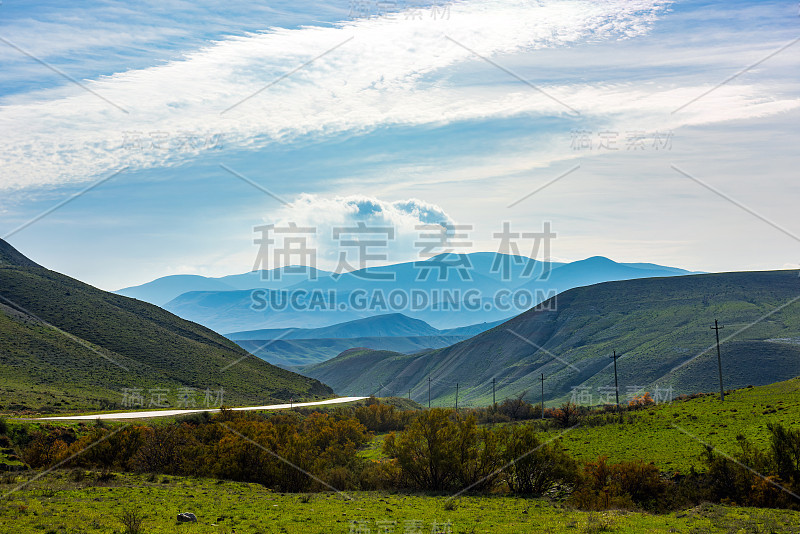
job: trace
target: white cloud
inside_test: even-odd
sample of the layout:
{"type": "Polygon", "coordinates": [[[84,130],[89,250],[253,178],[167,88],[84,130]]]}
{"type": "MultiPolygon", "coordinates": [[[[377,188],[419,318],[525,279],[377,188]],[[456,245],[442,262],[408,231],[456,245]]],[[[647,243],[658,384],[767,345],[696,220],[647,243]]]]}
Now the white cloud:
{"type": "MultiPolygon", "coordinates": [[[[180,143],[187,132],[202,138],[222,134],[227,146],[255,148],[269,142],[293,139],[302,135],[348,131],[361,132],[382,125],[434,124],[467,119],[530,113],[550,115],[564,113],[566,108],[524,87],[509,96],[507,88],[455,88],[447,81],[448,69],[468,61],[481,62],[471,52],[446,39],[446,35],[485,56],[569,45],[587,39],[607,39],[642,35],[668,3],[656,0],[590,2],[586,0],[546,1],[534,6],[529,1],[478,0],[453,3],[447,20],[424,14],[422,20],[406,20],[401,13],[396,20],[381,18],[340,23],[332,27],[310,27],[294,30],[281,29],[218,41],[177,61],[146,69],[129,71],[85,83],[90,90],[128,111],[127,115],[97,96],[73,86],[37,93],[38,102],[30,102],[27,95],[8,99],[0,114],[4,123],[1,188],[16,188],[80,181],[123,167],[144,168],[177,163],[193,157],[204,149],[180,143]],[[170,149],[125,150],[123,140],[139,135],[149,143],[154,137],[166,137],[170,149]],[[343,45],[228,112],[222,112],[298,66],[339,44],[343,45]]],[[[550,87],[546,90],[586,112],[596,110],[594,100],[605,88],[550,87]]]]}
{"type": "MultiPolygon", "coordinates": [[[[392,201],[361,195],[329,197],[307,194],[303,194],[264,221],[269,224],[274,224],[276,230],[293,224],[299,229],[313,229],[313,233],[288,233],[271,232],[270,237],[275,239],[274,248],[288,247],[284,241],[285,237],[299,237],[307,239],[306,245],[316,251],[319,268],[333,270],[337,268],[340,252],[345,252],[347,261],[352,268],[358,268],[360,258],[357,246],[346,246],[346,241],[372,241],[379,244],[370,246],[364,253],[386,256],[367,263],[368,266],[420,259],[420,240],[429,240],[421,236],[422,233],[431,233],[430,225],[438,225],[442,228],[449,227],[448,234],[452,236],[454,221],[443,209],[434,204],[414,198],[392,201]],[[364,227],[363,233],[354,232],[348,229],[357,228],[360,224],[364,227]]],[[[275,266],[267,264],[259,268],[275,266]]]]}
{"type": "Polygon", "coordinates": [[[774,96],[774,86],[731,83],[718,88],[680,113],[671,112],[715,86],[711,84],[629,83],[554,83],[531,79],[546,95],[522,84],[486,63],[448,37],[482,55],[503,62],[501,55],[534,53],[538,50],[643,35],[670,4],[659,0],[544,0],[536,5],[526,0],[478,0],[453,3],[447,20],[425,13],[421,20],[406,20],[405,15],[340,23],[331,27],[307,27],[295,30],[278,29],[220,40],[177,61],[142,70],[135,70],[88,82],[87,87],[130,113],[126,114],[92,94],[71,86],[37,94],[41,100],[31,103],[26,95],[0,109],[3,123],[0,188],[11,189],[87,181],[123,167],[138,169],[179,164],[218,146],[253,150],[270,143],[345,132],[360,133],[385,125],[437,125],[458,121],[530,115],[537,117],[565,116],[574,108],[587,121],[622,130],[667,129],[776,114],[797,108],[800,99],[774,96]],[[475,65],[490,70],[491,81],[460,83],[452,79],[464,65],[475,65]],[[273,84],[281,76],[306,63],[305,67],[273,84]],[[307,63],[336,45],[336,50],[307,63]]]}

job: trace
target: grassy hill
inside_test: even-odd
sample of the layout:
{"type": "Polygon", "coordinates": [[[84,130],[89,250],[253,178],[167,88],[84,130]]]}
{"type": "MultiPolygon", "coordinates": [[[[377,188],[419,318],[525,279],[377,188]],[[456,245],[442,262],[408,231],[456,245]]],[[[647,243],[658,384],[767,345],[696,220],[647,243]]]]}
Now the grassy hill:
{"type": "Polygon", "coordinates": [[[174,406],[181,388],[194,388],[203,402],[202,391],[224,389],[223,402],[232,405],[259,403],[290,398],[329,396],[332,390],[320,382],[280,369],[252,356],[231,341],[202,326],[181,319],[153,305],[103,291],[35,264],[0,239],[0,411],[44,410],[49,411],[108,408],[118,407],[125,389],[142,389],[147,407],[152,389],[166,389],[164,400],[174,406]]]}
{"type": "Polygon", "coordinates": [[[393,391],[412,391],[412,399],[427,403],[429,376],[433,404],[453,406],[458,383],[461,406],[491,404],[493,378],[498,400],[527,393],[528,400],[539,401],[541,373],[545,374],[545,398],[552,403],[571,398],[574,387],[583,387],[599,405],[602,389],[615,386],[611,356],[614,349],[618,355],[619,386],[624,398],[630,389],[653,391],[656,386],[678,394],[718,390],[714,333],[710,328],[716,318],[727,328],[721,332],[725,386],[731,388],[772,383],[800,375],[800,299],[800,282],[797,271],[723,273],[609,282],[570,290],[541,305],[479,335],[446,348],[410,355],[381,351],[350,351],[304,371],[332,386],[341,395],[373,391],[380,384],[393,391]]]}
{"type": "MultiPolygon", "coordinates": [[[[742,450],[735,437],[743,435],[760,450],[769,448],[768,423],[778,423],[791,428],[800,428],[800,378],[762,386],[744,388],[730,392],[722,403],[716,394],[653,406],[625,418],[625,423],[599,426],[582,426],[559,437],[559,444],[574,457],[584,461],[591,461],[603,455],[616,462],[645,458],[655,463],[662,471],[687,473],[692,465],[702,470],[702,463],[699,459],[705,443],[730,456],[742,450]]],[[[551,437],[555,438],[560,433],[552,430],[551,437]]]]}

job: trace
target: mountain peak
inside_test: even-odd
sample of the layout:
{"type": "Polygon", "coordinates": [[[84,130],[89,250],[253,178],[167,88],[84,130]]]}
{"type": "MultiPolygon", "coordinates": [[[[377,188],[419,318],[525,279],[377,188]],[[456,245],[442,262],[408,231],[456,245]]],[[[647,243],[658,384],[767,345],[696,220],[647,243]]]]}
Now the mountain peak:
{"type": "Polygon", "coordinates": [[[576,263],[599,264],[616,264],[618,263],[606,257],[602,256],[593,256],[576,263]]]}
{"type": "Polygon", "coordinates": [[[40,266],[25,256],[4,240],[0,238],[0,266],[32,267],[40,267],[40,266]]]}

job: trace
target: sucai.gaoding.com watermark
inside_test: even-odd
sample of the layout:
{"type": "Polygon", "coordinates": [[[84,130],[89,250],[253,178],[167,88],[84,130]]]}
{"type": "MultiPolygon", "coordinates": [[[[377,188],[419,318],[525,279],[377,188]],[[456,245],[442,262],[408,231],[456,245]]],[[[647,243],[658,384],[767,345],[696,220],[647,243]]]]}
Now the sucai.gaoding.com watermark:
{"type": "Polygon", "coordinates": [[[357,289],[342,295],[337,290],[307,290],[283,291],[260,289],[251,291],[251,309],[255,311],[362,311],[379,312],[462,311],[523,311],[542,303],[541,310],[555,311],[556,290],[505,289],[498,290],[490,295],[484,295],[480,289],[397,289],[385,290],[381,288],[374,289],[357,289]]]}
{"type": "MultiPolygon", "coordinates": [[[[409,312],[428,310],[437,311],[523,311],[545,301],[550,308],[554,307],[556,290],[551,288],[530,287],[532,283],[548,281],[551,270],[550,253],[552,240],[556,237],[550,222],[544,222],[541,231],[515,231],[507,221],[493,235],[497,252],[487,273],[509,287],[489,291],[481,288],[475,277],[476,270],[468,251],[474,246],[470,236],[474,225],[444,223],[415,225],[415,244],[417,261],[410,262],[414,271],[414,282],[421,282],[420,288],[396,288],[397,273],[391,269],[372,269],[388,262],[390,245],[399,237],[395,226],[368,224],[362,221],[350,226],[332,227],[330,237],[336,248],[337,262],[331,277],[338,281],[344,274],[366,283],[363,288],[344,290],[306,288],[282,290],[257,289],[251,292],[252,310],[344,311],[409,312]],[[544,260],[537,261],[541,251],[544,260]]],[[[310,281],[318,279],[317,263],[318,252],[314,244],[317,233],[317,227],[288,223],[284,226],[262,225],[254,228],[257,235],[253,242],[260,247],[253,269],[261,273],[262,281],[281,280],[285,275],[302,274],[310,281]]]]}

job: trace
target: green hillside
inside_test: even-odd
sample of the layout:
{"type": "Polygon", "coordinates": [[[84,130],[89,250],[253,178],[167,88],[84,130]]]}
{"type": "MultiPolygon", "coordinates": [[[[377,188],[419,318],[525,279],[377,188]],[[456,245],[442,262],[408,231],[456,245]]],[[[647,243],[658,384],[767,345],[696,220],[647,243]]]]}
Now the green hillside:
{"type": "MultiPolygon", "coordinates": [[[[743,436],[760,450],[768,449],[770,442],[769,423],[781,424],[789,428],[800,428],[800,377],[764,386],[748,387],[733,391],[721,403],[718,395],[709,395],[653,406],[626,416],[623,424],[610,424],[597,426],[583,425],[559,437],[559,444],[574,457],[584,461],[590,461],[605,455],[613,462],[628,461],[643,458],[653,462],[663,471],[688,473],[691,466],[702,469],[701,455],[705,443],[730,456],[741,451],[737,436],[743,436]]],[[[550,436],[554,438],[564,431],[550,430],[550,436]]]]}
{"type": "Polygon", "coordinates": [[[0,240],[0,412],[81,410],[119,407],[126,389],[141,389],[146,409],[153,398],[152,391],[161,388],[164,402],[176,406],[180,388],[193,388],[198,394],[195,402],[202,405],[204,390],[223,391],[223,402],[230,405],[264,403],[274,400],[330,396],[331,390],[320,382],[280,369],[252,356],[231,341],[202,326],[181,319],[151,304],[106,292],[36,265],[4,241],[0,240]]]}
{"type": "Polygon", "coordinates": [[[529,400],[539,401],[540,374],[545,374],[545,397],[551,404],[571,398],[575,387],[584,387],[594,405],[604,402],[602,388],[614,387],[612,350],[618,353],[619,387],[624,399],[632,390],[671,390],[673,395],[718,390],[713,324],[716,317],[726,329],[721,331],[725,388],[766,384],[800,376],[800,299],[800,282],[797,271],[723,273],[610,282],[573,289],[486,332],[446,348],[413,355],[379,351],[350,351],[304,371],[332,386],[340,394],[364,393],[381,386],[400,392],[412,391],[412,399],[427,403],[429,378],[434,405],[453,405],[459,384],[459,406],[491,404],[492,380],[496,380],[497,400],[526,393],[529,400]]]}

